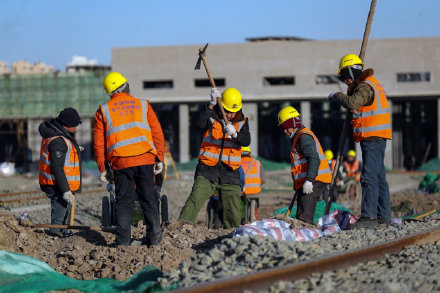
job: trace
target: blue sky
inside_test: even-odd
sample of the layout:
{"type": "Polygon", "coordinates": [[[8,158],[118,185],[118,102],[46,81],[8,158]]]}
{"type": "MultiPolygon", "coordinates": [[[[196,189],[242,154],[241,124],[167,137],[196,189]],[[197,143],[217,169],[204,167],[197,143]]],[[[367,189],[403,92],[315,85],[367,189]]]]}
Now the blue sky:
{"type": "MultiPolygon", "coordinates": [[[[62,71],[74,55],[85,56],[90,59],[97,59],[100,64],[111,64],[111,47],[186,45],[191,45],[244,42],[246,37],[271,36],[295,36],[319,40],[356,39],[362,38],[371,0],[354,0],[350,1],[334,0],[304,0],[300,1],[276,0],[265,1],[255,0],[229,0],[213,1],[173,0],[139,1],[87,0],[0,0],[0,60],[9,62],[9,67],[14,60],[26,60],[32,63],[38,61],[54,66],[62,71]]],[[[370,38],[440,37],[440,0],[378,0],[370,38]]]]}

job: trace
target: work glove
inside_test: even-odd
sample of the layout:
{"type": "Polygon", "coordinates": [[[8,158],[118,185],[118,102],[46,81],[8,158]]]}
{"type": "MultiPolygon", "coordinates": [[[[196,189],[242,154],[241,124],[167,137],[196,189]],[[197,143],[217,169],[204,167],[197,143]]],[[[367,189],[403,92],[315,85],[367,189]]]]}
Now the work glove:
{"type": "Polygon", "coordinates": [[[218,88],[214,87],[212,89],[211,87],[210,98],[211,96],[210,104],[214,106],[217,102],[217,98],[221,98],[221,94],[220,93],[217,89],[218,88]]]}
{"type": "Polygon", "coordinates": [[[79,148],[80,152],[84,151],[84,147],[83,146],[79,146],[79,148]]]}
{"type": "Polygon", "coordinates": [[[106,170],[102,172],[100,176],[100,181],[103,183],[109,184],[109,181],[107,179],[107,172],[106,170]]]}
{"type": "Polygon", "coordinates": [[[307,180],[306,180],[303,186],[303,193],[305,194],[309,194],[313,192],[313,186],[312,182],[311,182],[307,180]]]}
{"type": "Polygon", "coordinates": [[[225,128],[226,131],[229,136],[233,138],[237,138],[237,133],[235,127],[230,123],[228,123],[225,128]]]}
{"type": "Polygon", "coordinates": [[[330,102],[334,102],[336,97],[337,92],[333,92],[329,94],[328,99],[330,102]]]}
{"type": "Polygon", "coordinates": [[[154,174],[155,175],[157,175],[161,173],[163,169],[163,162],[158,162],[156,163],[155,163],[153,168],[154,174]]]}
{"type": "Polygon", "coordinates": [[[70,191],[68,191],[63,193],[63,199],[69,204],[73,204],[74,200],[74,196],[72,192],[70,191]]]}

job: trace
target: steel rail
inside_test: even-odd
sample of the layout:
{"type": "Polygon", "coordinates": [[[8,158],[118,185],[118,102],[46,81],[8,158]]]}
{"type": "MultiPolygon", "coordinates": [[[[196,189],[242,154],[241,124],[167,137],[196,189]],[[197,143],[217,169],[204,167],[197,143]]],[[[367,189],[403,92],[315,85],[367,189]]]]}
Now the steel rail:
{"type": "Polygon", "coordinates": [[[438,227],[397,239],[391,240],[367,247],[363,247],[325,257],[304,261],[298,263],[251,273],[246,275],[233,277],[182,289],[177,289],[171,292],[224,292],[228,293],[237,292],[241,292],[244,290],[261,290],[266,289],[275,282],[281,280],[287,280],[291,281],[306,277],[314,273],[345,268],[356,264],[360,262],[365,262],[372,259],[378,258],[386,254],[394,254],[399,252],[407,246],[431,243],[440,240],[440,225],[438,227]]]}
{"type": "MultiPolygon", "coordinates": [[[[21,202],[34,200],[49,199],[45,196],[38,196],[34,197],[24,197],[16,199],[2,200],[0,200],[0,203],[4,205],[5,204],[21,202]]],[[[0,193],[0,197],[8,197],[20,195],[23,196],[23,195],[38,194],[45,194],[40,190],[36,191],[21,193],[1,194],[0,193]]],[[[83,190],[82,193],[86,194],[90,193],[109,192],[105,189],[94,189],[92,190],[83,190]]],[[[75,195],[81,195],[81,193],[77,194],[75,195]]]]}

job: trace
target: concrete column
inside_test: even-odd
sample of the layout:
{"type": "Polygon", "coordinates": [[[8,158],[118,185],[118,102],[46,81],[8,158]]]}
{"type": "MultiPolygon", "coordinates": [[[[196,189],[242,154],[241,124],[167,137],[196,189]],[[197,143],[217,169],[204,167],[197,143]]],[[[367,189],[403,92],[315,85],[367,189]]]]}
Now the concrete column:
{"type": "Polygon", "coordinates": [[[38,127],[43,120],[44,119],[34,118],[29,118],[27,121],[27,138],[28,148],[31,150],[32,158],[31,157],[32,162],[30,168],[31,172],[35,172],[39,170],[40,146],[41,148],[41,137],[38,130],[38,127]]]}
{"type": "Polygon", "coordinates": [[[437,100],[437,144],[438,148],[437,153],[437,157],[440,157],[440,96],[437,100]]]}
{"type": "MultiPolygon", "coordinates": [[[[385,167],[388,168],[392,169],[393,167],[393,147],[392,140],[387,140],[384,163],[385,167]]],[[[388,99],[388,104],[390,112],[390,117],[391,115],[390,122],[392,126],[392,119],[393,105],[392,101],[388,99]]]]}
{"type": "Polygon", "coordinates": [[[189,121],[190,123],[189,114],[189,106],[186,104],[179,104],[179,156],[180,162],[188,162],[190,159],[190,147],[189,126],[189,121]]]}
{"type": "Polygon", "coordinates": [[[244,103],[243,108],[243,112],[246,117],[248,117],[249,128],[251,136],[251,145],[250,145],[252,156],[258,156],[258,104],[256,103],[244,103]]]}
{"type": "Polygon", "coordinates": [[[88,117],[84,118],[81,118],[82,122],[78,128],[78,132],[80,132],[76,135],[76,139],[78,143],[78,144],[84,147],[84,150],[81,155],[82,159],[82,161],[87,161],[92,159],[93,148],[92,141],[93,130],[92,127],[92,119],[95,119],[93,118],[88,117]]]}
{"type": "Polygon", "coordinates": [[[309,101],[301,101],[300,104],[300,111],[302,123],[304,125],[308,128],[310,129],[311,127],[311,106],[309,101]]]}

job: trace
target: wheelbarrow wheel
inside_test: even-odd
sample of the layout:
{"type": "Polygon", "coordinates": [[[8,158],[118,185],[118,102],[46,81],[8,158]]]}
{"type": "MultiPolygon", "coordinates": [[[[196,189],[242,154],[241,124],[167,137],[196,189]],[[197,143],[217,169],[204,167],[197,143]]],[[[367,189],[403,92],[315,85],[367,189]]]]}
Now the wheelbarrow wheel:
{"type": "Polygon", "coordinates": [[[102,226],[105,227],[110,227],[111,223],[111,210],[110,201],[107,195],[102,198],[102,226]]]}
{"type": "Polygon", "coordinates": [[[354,180],[352,180],[347,183],[345,194],[345,198],[349,201],[354,204],[360,202],[361,194],[361,187],[359,183],[354,180]]]}

